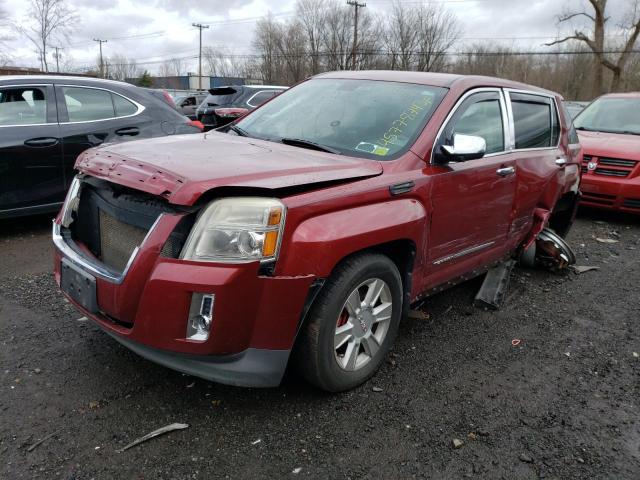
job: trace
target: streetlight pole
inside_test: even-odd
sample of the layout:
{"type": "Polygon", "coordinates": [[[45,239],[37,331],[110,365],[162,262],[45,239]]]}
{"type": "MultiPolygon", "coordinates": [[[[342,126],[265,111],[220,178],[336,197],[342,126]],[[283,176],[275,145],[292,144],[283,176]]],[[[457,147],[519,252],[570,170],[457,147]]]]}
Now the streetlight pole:
{"type": "Polygon", "coordinates": [[[202,90],[202,29],[208,29],[210,25],[205,25],[198,23],[193,23],[192,26],[199,29],[199,67],[198,71],[199,81],[199,90],[202,90]]]}

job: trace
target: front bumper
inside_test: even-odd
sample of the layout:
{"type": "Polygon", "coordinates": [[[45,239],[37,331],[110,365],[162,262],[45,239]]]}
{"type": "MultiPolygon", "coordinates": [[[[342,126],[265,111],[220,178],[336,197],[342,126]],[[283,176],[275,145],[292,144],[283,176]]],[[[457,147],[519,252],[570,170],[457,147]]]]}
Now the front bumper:
{"type": "Polygon", "coordinates": [[[582,197],[580,203],[585,206],[596,208],[625,212],[635,214],[640,214],[640,177],[624,178],[608,177],[590,173],[582,175],[581,187],[582,197]]]}
{"type": "Polygon", "coordinates": [[[118,341],[143,357],[177,370],[207,379],[233,385],[252,386],[272,386],[278,384],[284,372],[307,301],[314,276],[274,277],[259,275],[259,262],[236,265],[186,261],[163,257],[159,254],[167,238],[179,220],[179,216],[162,215],[132,257],[120,276],[102,268],[99,261],[58,234],[61,229],[54,224],[55,261],[54,266],[56,282],[60,285],[60,271],[63,258],[96,278],[97,312],[90,312],[67,296],[74,305],[118,341]],[[212,328],[206,341],[196,341],[185,338],[191,298],[194,293],[215,294],[212,328]]]}
{"type": "Polygon", "coordinates": [[[104,329],[108,334],[128,349],[144,358],[177,371],[208,380],[224,384],[243,387],[274,387],[279,385],[287,366],[290,350],[271,350],[250,348],[238,354],[219,356],[195,355],[184,354],[158,349],[133,341],[126,337],[116,334],[110,330],[104,329]]]}

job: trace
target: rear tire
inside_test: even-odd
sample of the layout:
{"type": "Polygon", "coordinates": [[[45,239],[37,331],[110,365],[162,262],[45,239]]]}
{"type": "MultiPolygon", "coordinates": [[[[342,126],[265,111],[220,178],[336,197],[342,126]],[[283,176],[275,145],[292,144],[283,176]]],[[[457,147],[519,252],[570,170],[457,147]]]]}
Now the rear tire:
{"type": "Polygon", "coordinates": [[[384,360],[396,337],[402,310],[402,283],[400,274],[395,264],[387,256],[371,253],[363,253],[348,259],[338,266],[326,282],[311,308],[307,320],[300,333],[294,358],[295,367],[309,382],[324,390],[335,392],[351,389],[363,383],[375,373],[384,360]]]}

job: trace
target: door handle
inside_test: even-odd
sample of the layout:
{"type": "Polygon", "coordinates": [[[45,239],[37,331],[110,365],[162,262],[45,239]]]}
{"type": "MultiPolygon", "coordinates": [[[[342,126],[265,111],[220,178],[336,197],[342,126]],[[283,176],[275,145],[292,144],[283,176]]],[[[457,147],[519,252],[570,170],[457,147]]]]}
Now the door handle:
{"type": "Polygon", "coordinates": [[[35,138],[24,141],[24,145],[32,147],[47,147],[54,146],[58,144],[59,140],[58,138],[50,137],[41,137],[39,138],[35,138]]]}
{"type": "Polygon", "coordinates": [[[566,159],[562,157],[558,157],[555,161],[555,164],[560,167],[564,167],[566,165],[567,161],[566,159]]]}
{"type": "Polygon", "coordinates": [[[515,173],[515,168],[511,166],[509,167],[502,167],[496,170],[496,174],[502,177],[507,177],[505,176],[511,175],[515,173]]]}
{"type": "Polygon", "coordinates": [[[126,128],[122,128],[115,131],[116,134],[122,136],[134,136],[139,135],[140,131],[138,127],[124,127],[126,128]]]}

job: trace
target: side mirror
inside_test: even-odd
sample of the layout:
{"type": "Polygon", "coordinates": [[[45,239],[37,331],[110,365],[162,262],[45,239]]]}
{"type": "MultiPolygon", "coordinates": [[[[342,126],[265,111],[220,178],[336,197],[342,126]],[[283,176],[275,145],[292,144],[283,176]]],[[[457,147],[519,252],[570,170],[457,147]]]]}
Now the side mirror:
{"type": "Polygon", "coordinates": [[[453,141],[453,145],[441,145],[441,155],[438,155],[439,159],[444,163],[452,161],[459,162],[482,158],[485,154],[486,150],[486,142],[484,138],[472,135],[454,134],[453,141]]]}

